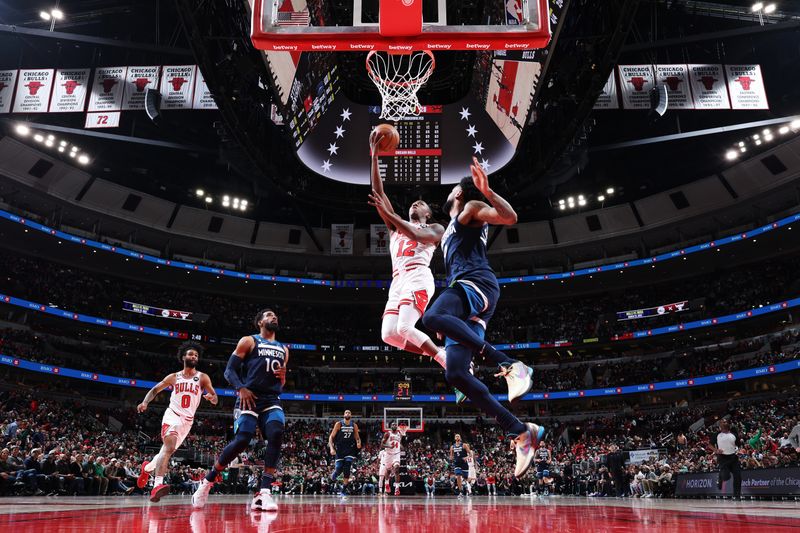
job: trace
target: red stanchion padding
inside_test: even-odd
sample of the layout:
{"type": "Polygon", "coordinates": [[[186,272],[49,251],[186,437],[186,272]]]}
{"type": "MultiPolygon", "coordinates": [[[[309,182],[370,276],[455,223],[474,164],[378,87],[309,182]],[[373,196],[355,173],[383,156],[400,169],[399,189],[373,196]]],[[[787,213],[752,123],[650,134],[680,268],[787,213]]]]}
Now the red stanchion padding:
{"type": "Polygon", "coordinates": [[[382,36],[393,36],[398,37],[419,35],[422,31],[423,17],[422,4],[424,0],[380,0],[379,21],[379,31],[382,36]]]}

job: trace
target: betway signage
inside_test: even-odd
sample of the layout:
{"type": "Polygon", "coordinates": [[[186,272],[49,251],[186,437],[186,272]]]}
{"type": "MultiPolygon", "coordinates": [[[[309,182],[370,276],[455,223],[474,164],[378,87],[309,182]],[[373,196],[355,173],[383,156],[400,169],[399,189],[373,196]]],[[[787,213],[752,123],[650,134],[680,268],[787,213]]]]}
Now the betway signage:
{"type": "Polygon", "coordinates": [[[423,38],[414,38],[410,41],[394,42],[381,39],[349,38],[342,36],[337,40],[327,39],[323,42],[315,41],[308,41],[299,39],[291,42],[273,41],[266,39],[257,41],[258,48],[270,51],[311,52],[377,51],[410,53],[415,50],[429,50],[433,51],[446,50],[462,51],[477,50],[533,50],[543,48],[548,41],[535,36],[521,43],[519,36],[515,39],[501,36],[488,35],[479,39],[461,38],[443,38],[427,36],[423,38]]]}
{"type": "MultiPolygon", "coordinates": [[[[776,468],[770,469],[742,470],[742,496],[800,496],[800,468],[776,468]]],[[[732,478],[723,483],[722,491],[717,488],[718,472],[704,472],[702,473],[681,473],[677,474],[676,496],[705,496],[732,495],[732,478]]]]}

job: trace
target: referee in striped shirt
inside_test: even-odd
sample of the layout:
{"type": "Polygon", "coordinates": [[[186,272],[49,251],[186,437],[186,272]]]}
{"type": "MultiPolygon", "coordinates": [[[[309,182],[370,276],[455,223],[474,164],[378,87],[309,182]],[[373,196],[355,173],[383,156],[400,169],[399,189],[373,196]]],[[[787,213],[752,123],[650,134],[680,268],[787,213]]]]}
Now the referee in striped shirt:
{"type": "Polygon", "coordinates": [[[717,436],[717,448],[716,452],[720,471],[717,486],[721,491],[723,482],[733,477],[733,496],[738,499],[741,495],[741,472],[737,454],[736,437],[730,430],[730,425],[729,421],[724,419],[719,421],[720,432],[717,436]]]}

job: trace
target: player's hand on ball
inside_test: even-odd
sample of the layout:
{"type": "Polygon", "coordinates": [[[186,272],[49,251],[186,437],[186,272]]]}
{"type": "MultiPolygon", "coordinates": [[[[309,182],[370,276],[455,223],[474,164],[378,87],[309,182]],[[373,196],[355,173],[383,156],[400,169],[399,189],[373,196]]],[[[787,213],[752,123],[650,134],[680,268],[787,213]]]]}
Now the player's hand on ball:
{"type": "Polygon", "coordinates": [[[140,403],[137,407],[137,411],[140,413],[142,413],[146,411],[148,407],[148,404],[144,403],[140,403]]]}
{"type": "Polygon", "coordinates": [[[476,187],[482,194],[487,195],[490,190],[488,181],[488,177],[476,157],[473,156],[473,162],[470,166],[473,182],[476,187]]]}
{"type": "Polygon", "coordinates": [[[377,147],[384,137],[384,135],[376,130],[373,130],[369,137],[370,149],[373,156],[377,153],[377,147]]]}
{"type": "Polygon", "coordinates": [[[245,387],[239,389],[240,404],[242,410],[246,410],[253,411],[255,408],[255,401],[257,398],[255,394],[251,391],[245,387]]]}

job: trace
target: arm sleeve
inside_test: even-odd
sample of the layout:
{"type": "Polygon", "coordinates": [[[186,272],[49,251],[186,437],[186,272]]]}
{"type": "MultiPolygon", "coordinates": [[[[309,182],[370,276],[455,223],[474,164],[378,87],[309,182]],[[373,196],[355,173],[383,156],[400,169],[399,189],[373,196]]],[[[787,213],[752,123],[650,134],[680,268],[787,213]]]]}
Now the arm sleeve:
{"type": "Polygon", "coordinates": [[[242,359],[234,354],[230,356],[230,357],[225,370],[224,376],[229,383],[237,390],[245,386],[239,376],[242,364],[242,359]]]}

